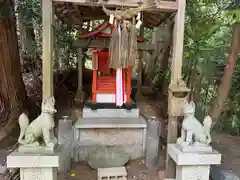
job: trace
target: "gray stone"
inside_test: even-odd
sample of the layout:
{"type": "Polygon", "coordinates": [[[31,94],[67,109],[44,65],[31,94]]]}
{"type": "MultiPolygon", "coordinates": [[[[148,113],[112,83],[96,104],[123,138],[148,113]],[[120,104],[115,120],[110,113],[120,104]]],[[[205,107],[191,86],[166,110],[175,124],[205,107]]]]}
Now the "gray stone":
{"type": "Polygon", "coordinates": [[[59,165],[59,156],[56,154],[46,155],[48,154],[43,154],[23,153],[15,151],[11,153],[11,154],[7,156],[7,167],[10,168],[20,168],[20,179],[23,180],[34,180],[32,179],[41,180],[56,180],[57,178],[57,168],[59,165]]]}
{"type": "Polygon", "coordinates": [[[1,165],[0,163],[0,175],[2,175],[6,173],[7,171],[7,167],[6,163],[2,163],[1,165]]]}
{"type": "Polygon", "coordinates": [[[65,172],[71,169],[71,148],[70,148],[66,145],[60,145],[58,146],[62,146],[62,147],[58,154],[59,156],[59,163],[58,172],[65,172]]]}
{"type": "Polygon", "coordinates": [[[106,118],[110,118],[114,117],[123,118],[138,118],[139,116],[139,109],[133,109],[129,110],[123,109],[102,109],[92,110],[89,108],[84,107],[83,110],[83,118],[101,118],[99,117],[106,118]]]}
{"type": "Polygon", "coordinates": [[[88,159],[88,163],[93,169],[102,168],[119,167],[124,166],[129,159],[129,155],[125,152],[124,151],[121,147],[117,146],[104,146],[106,147],[101,147],[99,148],[95,151],[91,152],[88,159]]]}
{"type": "Polygon", "coordinates": [[[159,149],[158,151],[159,143],[159,136],[160,132],[159,132],[161,128],[160,127],[160,123],[154,118],[153,120],[149,120],[147,126],[147,134],[146,151],[146,164],[148,168],[152,168],[157,166],[158,162],[158,155],[159,149]]]}
{"type": "Polygon", "coordinates": [[[104,129],[81,129],[79,133],[79,140],[75,143],[77,143],[76,151],[74,152],[78,153],[78,160],[76,161],[83,160],[87,160],[88,155],[89,157],[89,152],[91,152],[95,150],[101,146],[121,146],[124,150],[126,152],[131,156],[131,159],[134,159],[139,158],[144,156],[145,148],[145,138],[144,129],[136,128],[137,129],[129,128],[125,128],[117,129],[119,128],[108,129],[102,128],[104,129]]]}
{"type": "Polygon", "coordinates": [[[70,170],[71,166],[71,155],[73,147],[74,146],[73,143],[74,138],[72,125],[72,121],[68,119],[69,120],[63,119],[65,120],[59,120],[58,133],[58,143],[62,148],[60,152],[59,153],[59,164],[58,171],[60,172],[64,172],[70,170]]]}
{"type": "Polygon", "coordinates": [[[211,168],[210,174],[211,180],[240,180],[240,178],[234,174],[234,173],[227,169],[220,166],[214,165],[212,165],[211,168]]]}
{"type": "Polygon", "coordinates": [[[102,118],[98,117],[100,118],[82,118],[77,121],[74,126],[77,128],[81,129],[85,129],[94,128],[94,129],[99,128],[146,128],[147,126],[145,119],[143,117],[133,118],[122,118],[118,117],[114,118],[102,118]]]}
{"type": "Polygon", "coordinates": [[[212,152],[213,150],[213,149],[210,145],[200,144],[199,146],[194,144],[192,145],[177,144],[177,145],[180,149],[182,152],[186,152],[187,154],[187,152],[191,153],[196,152],[203,152],[201,153],[212,152]]]}
{"type": "Polygon", "coordinates": [[[78,120],[74,125],[74,131],[75,129],[74,138],[75,145],[74,149],[73,154],[74,161],[86,160],[89,156],[89,152],[95,151],[100,146],[110,146],[108,145],[120,146],[129,154],[131,159],[139,158],[144,156],[145,151],[146,137],[146,131],[147,125],[145,119],[141,117],[139,118],[115,118],[83,118],[78,120]]]}
{"type": "Polygon", "coordinates": [[[44,144],[40,145],[39,147],[33,146],[31,146],[31,144],[29,145],[21,145],[18,147],[18,151],[24,153],[30,153],[45,154],[53,154],[56,148],[55,146],[51,147],[44,146],[46,145],[44,144]]]}
{"type": "Polygon", "coordinates": [[[72,127],[72,120],[66,119],[60,119],[58,123],[58,144],[63,144],[67,141],[69,140],[69,132],[71,131],[72,127]]]}

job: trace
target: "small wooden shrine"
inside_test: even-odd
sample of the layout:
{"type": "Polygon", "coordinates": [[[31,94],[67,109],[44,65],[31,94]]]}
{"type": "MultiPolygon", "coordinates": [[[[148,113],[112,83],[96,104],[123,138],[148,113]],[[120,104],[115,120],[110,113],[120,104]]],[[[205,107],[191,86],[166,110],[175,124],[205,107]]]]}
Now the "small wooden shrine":
{"type": "MultiPolygon", "coordinates": [[[[116,69],[110,67],[110,61],[111,55],[108,48],[92,48],[92,70],[93,74],[92,83],[92,104],[101,103],[116,103],[117,91],[117,80],[116,78],[117,74],[116,69]]],[[[118,81],[118,83],[123,85],[120,88],[121,93],[120,96],[123,96],[123,104],[120,104],[120,106],[124,104],[128,107],[130,107],[131,101],[131,78],[132,64],[127,67],[123,68],[122,75],[122,80],[118,81]]],[[[80,38],[83,39],[89,38],[97,40],[106,40],[106,39],[110,40],[112,36],[113,32],[115,28],[113,24],[110,24],[107,20],[97,28],[91,32],[86,34],[80,35],[80,38]]],[[[136,40],[141,40],[138,36],[136,40]]],[[[118,59],[116,57],[113,61],[118,59]]]]}
{"type": "MultiPolygon", "coordinates": [[[[169,117],[168,122],[168,128],[167,143],[175,143],[177,139],[178,120],[181,115],[182,103],[186,98],[189,90],[183,81],[181,75],[184,33],[185,12],[186,0],[93,0],[42,0],[43,46],[43,57],[43,97],[49,97],[53,96],[53,30],[54,12],[62,21],[71,26],[81,26],[83,22],[93,20],[105,20],[114,25],[111,34],[111,39],[115,36],[120,24],[114,24],[113,17],[119,21],[123,21],[127,19],[131,20],[132,17],[137,18],[139,11],[141,15],[141,27],[153,28],[158,26],[172,14],[175,14],[174,25],[172,50],[171,81],[169,85],[168,113],[169,117]],[[186,96],[179,96],[179,94],[186,94],[186,96]]],[[[79,39],[75,44],[79,47],[78,67],[79,71],[77,96],[83,92],[82,81],[82,64],[81,62],[83,57],[82,53],[84,48],[93,48],[94,73],[93,84],[96,84],[92,91],[96,93],[92,98],[95,103],[101,101],[102,96],[97,95],[107,91],[112,97],[107,100],[114,102],[114,88],[113,83],[127,87],[124,93],[128,96],[130,87],[128,79],[131,73],[130,68],[134,62],[128,61],[114,61],[113,52],[113,47],[117,46],[112,40],[108,40],[101,31],[97,35],[90,43],[85,39],[79,39]],[[114,76],[118,76],[122,83],[114,83],[114,76]],[[126,62],[117,66],[112,62],[126,62]],[[107,76],[107,83],[111,82],[110,86],[103,83],[107,76]],[[109,67],[104,65],[104,61],[109,61],[109,67]],[[98,83],[102,85],[99,89],[98,83]],[[100,66],[96,65],[100,62],[100,66]]],[[[166,171],[165,175],[167,179],[175,178],[174,171],[175,165],[173,160],[167,155],[166,164],[166,171]]],[[[143,51],[153,51],[157,44],[137,43],[133,40],[135,46],[134,50],[143,51]]],[[[129,102],[129,97],[119,96],[127,102],[129,102]]],[[[127,58],[129,59],[134,61],[134,58],[127,58]]],[[[116,89],[123,89],[116,86],[116,89]]],[[[124,94],[122,92],[117,94],[124,94]]],[[[117,111],[121,112],[121,109],[117,111]]]]}

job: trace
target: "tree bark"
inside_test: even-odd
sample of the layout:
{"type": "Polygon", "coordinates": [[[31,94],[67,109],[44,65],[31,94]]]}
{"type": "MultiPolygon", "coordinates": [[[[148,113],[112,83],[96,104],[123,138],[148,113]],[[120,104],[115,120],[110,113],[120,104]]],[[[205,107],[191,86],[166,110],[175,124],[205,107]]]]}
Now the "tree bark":
{"type": "MultiPolygon", "coordinates": [[[[137,73],[138,71],[137,80],[137,92],[135,96],[137,100],[142,100],[142,81],[143,65],[143,51],[139,51],[139,55],[138,57],[139,63],[138,61],[138,66],[137,73]]],[[[144,28],[142,25],[140,28],[140,36],[143,40],[144,38],[144,28]]]]}
{"type": "Polygon", "coordinates": [[[168,20],[165,22],[160,26],[154,30],[152,37],[152,43],[157,43],[158,45],[157,50],[154,52],[146,67],[145,76],[145,82],[150,85],[152,86],[152,79],[155,72],[158,68],[159,68],[164,71],[168,66],[170,52],[172,41],[172,37],[173,24],[171,20],[168,20]]]}
{"type": "Polygon", "coordinates": [[[31,25],[27,25],[24,21],[23,17],[22,16],[20,11],[18,18],[19,30],[20,34],[21,52],[22,57],[23,59],[26,55],[27,58],[31,58],[34,57],[33,50],[35,41],[35,37],[34,30],[32,24],[31,25]]]}
{"type": "MultiPolygon", "coordinates": [[[[18,118],[23,109],[25,98],[26,98],[24,86],[20,69],[20,61],[18,47],[18,43],[16,29],[16,20],[13,14],[11,16],[0,19],[0,55],[1,53],[0,60],[0,73],[1,77],[0,84],[0,122],[1,126],[0,133],[0,141],[9,135],[17,126],[18,118]]],[[[4,5],[10,9],[13,13],[13,5],[11,0],[6,0],[4,5]]]]}
{"type": "Polygon", "coordinates": [[[236,62],[238,55],[239,51],[240,39],[240,24],[235,24],[233,27],[233,33],[230,47],[229,48],[228,56],[227,59],[227,63],[225,66],[223,76],[222,76],[220,85],[219,85],[216,98],[211,108],[210,113],[209,113],[213,121],[213,126],[216,124],[217,120],[221,114],[222,111],[224,107],[225,102],[228,96],[228,94],[231,88],[232,83],[232,79],[235,67],[236,67],[236,62]]]}

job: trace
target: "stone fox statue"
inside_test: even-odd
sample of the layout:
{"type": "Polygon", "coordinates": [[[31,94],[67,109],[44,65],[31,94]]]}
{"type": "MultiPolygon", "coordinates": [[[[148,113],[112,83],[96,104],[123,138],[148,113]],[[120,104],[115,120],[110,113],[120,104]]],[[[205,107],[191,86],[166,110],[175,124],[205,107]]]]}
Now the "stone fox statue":
{"type": "Polygon", "coordinates": [[[178,139],[178,143],[184,142],[189,145],[191,144],[198,143],[208,145],[211,141],[211,137],[210,133],[212,122],[212,120],[210,116],[206,116],[203,121],[203,126],[194,116],[195,110],[195,106],[194,102],[187,103],[189,102],[185,101],[185,105],[183,110],[184,114],[184,119],[182,123],[181,137],[178,139]]]}
{"type": "Polygon", "coordinates": [[[54,136],[53,129],[55,125],[53,115],[58,111],[54,108],[55,104],[55,100],[54,97],[50,97],[52,98],[47,98],[43,100],[41,108],[41,114],[33,121],[29,124],[29,120],[28,116],[24,113],[22,113],[19,117],[20,134],[18,139],[18,143],[22,145],[37,146],[39,146],[39,142],[38,139],[43,138],[45,145],[49,147],[53,147],[55,145],[56,137],[54,140],[54,136]]]}

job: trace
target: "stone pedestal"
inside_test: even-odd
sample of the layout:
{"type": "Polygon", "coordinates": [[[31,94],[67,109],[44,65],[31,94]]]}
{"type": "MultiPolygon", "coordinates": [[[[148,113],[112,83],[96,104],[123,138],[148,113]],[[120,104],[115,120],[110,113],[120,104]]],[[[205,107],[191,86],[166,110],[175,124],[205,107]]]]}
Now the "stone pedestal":
{"type": "Polygon", "coordinates": [[[64,172],[70,170],[71,166],[71,154],[73,150],[73,140],[74,136],[73,135],[72,120],[61,120],[63,119],[59,120],[58,129],[58,145],[63,148],[62,149],[59,153],[59,166],[58,171],[60,172],[64,172]]]}
{"type": "Polygon", "coordinates": [[[176,180],[209,180],[210,166],[210,165],[215,164],[220,164],[221,162],[221,154],[214,150],[211,152],[182,152],[177,144],[168,144],[168,154],[176,163],[176,180]]]}
{"type": "Polygon", "coordinates": [[[85,161],[88,160],[89,153],[94,152],[97,148],[109,146],[114,147],[118,147],[122,149],[130,155],[130,159],[134,159],[142,157],[145,155],[146,131],[147,125],[145,119],[141,117],[135,118],[129,117],[131,118],[125,118],[121,117],[113,118],[115,117],[109,118],[94,117],[90,118],[82,118],[77,121],[74,125],[74,133],[75,145],[73,155],[73,160],[77,162],[83,160],[85,161]]]}
{"type": "Polygon", "coordinates": [[[33,179],[42,180],[57,180],[57,169],[59,165],[59,156],[55,154],[37,154],[25,153],[14,151],[16,152],[14,152],[7,156],[7,167],[10,168],[20,168],[20,180],[35,180],[33,179]]]}

